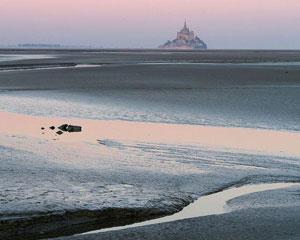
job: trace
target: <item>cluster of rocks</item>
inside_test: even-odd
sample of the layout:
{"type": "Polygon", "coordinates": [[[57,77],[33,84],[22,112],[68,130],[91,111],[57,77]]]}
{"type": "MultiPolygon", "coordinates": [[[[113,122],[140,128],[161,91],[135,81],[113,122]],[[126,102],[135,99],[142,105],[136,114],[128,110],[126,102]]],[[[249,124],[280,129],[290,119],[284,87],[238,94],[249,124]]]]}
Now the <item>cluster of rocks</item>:
{"type": "MultiPolygon", "coordinates": [[[[74,132],[80,132],[82,131],[82,127],[80,126],[71,125],[67,124],[64,124],[60,126],[57,128],[58,129],[60,130],[56,131],[57,136],[58,135],[62,135],[65,132],[73,133],[74,132]]],[[[55,126],[51,126],[50,128],[49,126],[49,129],[54,131],[55,130],[56,130],[56,127],[55,126]]],[[[41,130],[45,130],[44,126],[43,128],[42,126],[41,130]]]]}

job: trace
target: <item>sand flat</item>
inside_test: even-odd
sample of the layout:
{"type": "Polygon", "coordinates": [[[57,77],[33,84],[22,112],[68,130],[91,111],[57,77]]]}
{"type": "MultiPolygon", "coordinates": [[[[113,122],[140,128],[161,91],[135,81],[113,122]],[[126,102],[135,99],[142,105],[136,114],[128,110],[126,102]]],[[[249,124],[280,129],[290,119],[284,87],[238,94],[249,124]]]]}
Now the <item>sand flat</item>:
{"type": "Polygon", "coordinates": [[[57,127],[65,123],[79,125],[83,127],[83,132],[71,135],[67,133],[58,138],[63,142],[75,143],[86,142],[94,142],[99,139],[109,139],[119,141],[150,142],[154,143],[183,144],[188,144],[209,147],[219,149],[256,153],[289,156],[300,156],[300,133],[296,132],[280,131],[256,129],[221,127],[215,127],[195,125],[154,123],[122,121],[98,120],[74,119],[36,117],[4,112],[0,112],[0,132],[9,134],[26,135],[41,138],[48,138],[45,136],[41,135],[41,127],[48,128],[53,125],[57,127]]]}
{"type": "Polygon", "coordinates": [[[1,184],[0,197],[1,227],[0,239],[31,238],[49,238],[69,235],[71,239],[221,239],[276,239],[299,239],[299,188],[257,192],[259,186],[252,190],[256,193],[235,198],[227,207],[239,207],[238,211],[118,231],[85,236],[72,236],[84,232],[141,222],[177,213],[197,199],[207,200],[210,205],[202,210],[224,210],[224,195],[217,194],[233,188],[239,192],[243,186],[271,184],[272,188],[279,183],[299,183],[300,161],[299,130],[299,97],[300,51],[163,51],[137,50],[0,50],[0,54],[53,55],[57,58],[37,59],[23,59],[0,63],[0,68],[10,70],[0,72],[0,180],[1,184]],[[83,132],[56,135],[57,127],[65,123],[83,126],[83,132]],[[22,70],[37,68],[50,65],[52,69],[22,70]],[[69,68],[52,68],[52,66],[72,66],[69,68]],[[218,209],[213,206],[214,202],[220,203],[218,209]],[[55,131],[48,129],[52,125],[56,127],[55,131]]]}

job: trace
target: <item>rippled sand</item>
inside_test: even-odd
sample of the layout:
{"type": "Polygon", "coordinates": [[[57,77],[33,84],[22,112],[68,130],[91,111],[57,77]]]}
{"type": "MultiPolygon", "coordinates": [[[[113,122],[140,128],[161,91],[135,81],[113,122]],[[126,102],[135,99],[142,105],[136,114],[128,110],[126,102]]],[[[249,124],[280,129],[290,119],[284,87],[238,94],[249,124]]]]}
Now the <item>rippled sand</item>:
{"type": "MultiPolygon", "coordinates": [[[[56,58],[30,59],[17,59],[0,63],[0,203],[0,227],[7,230],[0,233],[0,238],[17,237],[16,229],[22,230],[24,236],[42,238],[66,235],[139,222],[176,213],[199,197],[232,187],[263,183],[268,184],[299,182],[300,161],[299,130],[299,67],[300,53],[291,51],[266,52],[252,51],[173,52],[143,51],[38,51],[25,53],[54,56],[56,58]],[[57,128],[65,123],[83,126],[82,133],[56,134],[57,128]],[[56,127],[54,131],[49,129],[52,124],[56,127]]],[[[272,194],[260,193],[232,200],[236,208],[246,209],[244,213],[233,213],[227,219],[252,222],[255,216],[248,208],[273,207],[285,214],[280,218],[270,219],[270,223],[280,222],[284,229],[290,229],[297,224],[287,224],[296,213],[286,214],[298,205],[297,190],[275,190],[272,194]],[[289,207],[287,212],[282,207],[289,207]]],[[[208,217],[205,221],[197,219],[191,223],[187,219],[180,223],[174,223],[174,231],[183,224],[192,227],[203,221],[209,222],[215,217],[208,217]]],[[[268,217],[269,211],[261,210],[256,214],[263,219],[268,217]]],[[[175,239],[178,233],[168,235],[164,239],[175,239]]],[[[228,217],[220,216],[216,225],[228,217]]],[[[164,229],[165,224],[159,225],[167,235],[168,230],[164,229]]],[[[209,228],[204,228],[201,232],[208,234],[209,228]]],[[[141,234],[146,237],[148,229],[141,234]]],[[[112,239],[118,239],[117,232],[112,239]]],[[[192,230],[185,233],[190,236],[192,230]]]]}
{"type": "Polygon", "coordinates": [[[59,126],[65,123],[70,123],[82,126],[84,130],[82,133],[72,134],[67,133],[61,136],[56,136],[60,141],[74,144],[93,143],[100,139],[108,139],[117,142],[138,142],[168,144],[180,144],[204,146],[222,150],[246,152],[254,153],[300,157],[300,133],[296,132],[265,130],[241,128],[231,128],[188,125],[149,123],[118,121],[105,121],[74,119],[55,119],[39,117],[34,117],[10,113],[0,112],[0,117],[1,121],[0,130],[2,133],[11,134],[26,135],[50,140],[55,138],[55,134],[45,135],[41,135],[41,127],[47,128],[47,133],[50,125],[59,126]]]}

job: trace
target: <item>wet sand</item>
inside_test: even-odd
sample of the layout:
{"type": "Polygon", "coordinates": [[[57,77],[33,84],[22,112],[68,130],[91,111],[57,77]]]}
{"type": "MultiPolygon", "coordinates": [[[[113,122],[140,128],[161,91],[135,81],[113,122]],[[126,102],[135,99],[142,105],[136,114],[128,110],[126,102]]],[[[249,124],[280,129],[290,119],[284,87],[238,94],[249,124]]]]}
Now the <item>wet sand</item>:
{"type": "Polygon", "coordinates": [[[168,240],[204,240],[208,239],[213,240],[230,240],[234,239],[245,240],[297,240],[300,236],[300,225],[299,220],[300,214],[299,207],[288,207],[284,208],[270,208],[248,209],[227,214],[222,215],[210,216],[157,225],[143,227],[114,232],[101,233],[92,235],[75,236],[57,239],[64,240],[72,239],[77,240],[124,240],[122,239],[138,240],[142,239],[147,240],[163,239],[168,240]]]}
{"type": "Polygon", "coordinates": [[[181,211],[172,215],[143,222],[137,223],[130,225],[126,225],[118,227],[106,228],[80,234],[78,235],[89,235],[107,232],[120,231],[128,229],[132,229],[147,226],[161,224],[178,221],[189,219],[197,218],[207,216],[224,214],[231,211],[227,206],[227,202],[233,200],[242,196],[246,196],[251,194],[269,191],[273,191],[278,189],[282,189],[294,187],[300,187],[300,183],[273,183],[271,184],[267,184],[247,185],[239,187],[232,187],[221,191],[216,193],[201,197],[181,210],[181,211]]]}
{"type": "MultiPolygon", "coordinates": [[[[90,145],[105,145],[111,143],[123,144],[127,142],[143,142],[147,143],[195,146],[231,152],[268,155],[272,157],[277,156],[298,158],[300,154],[300,134],[297,132],[236,128],[213,127],[190,125],[113,121],[36,117],[4,112],[0,112],[0,121],[1,145],[5,147],[22,149],[45,154],[45,149],[56,145],[67,153],[69,148],[81,150],[79,151],[89,157],[91,153],[104,155],[103,148],[90,148],[90,145]],[[57,127],[65,123],[83,126],[81,133],[65,133],[61,135],[55,134],[57,127]],[[16,136],[24,139],[24,143],[14,141],[16,136]],[[31,139],[42,143],[35,148],[31,139]],[[51,126],[55,126],[55,130],[48,129],[51,126]]],[[[171,211],[167,209],[145,208],[124,208],[106,209],[99,211],[89,211],[85,210],[74,212],[68,212],[61,216],[55,215],[50,217],[43,216],[30,218],[29,223],[23,220],[11,221],[4,220],[2,224],[7,229],[1,237],[12,236],[18,240],[18,235],[12,235],[11,230],[17,225],[19,229],[24,228],[24,232],[28,234],[28,239],[38,239],[34,230],[29,229],[22,225],[37,221],[34,226],[48,233],[40,236],[51,237],[88,231],[93,229],[125,225],[171,214],[177,212],[190,203],[192,199],[184,201],[171,211]],[[64,218],[68,218],[68,225],[65,225],[64,218]],[[71,228],[77,225],[76,230],[71,228]],[[58,227],[59,223],[63,228],[58,227]]],[[[92,234],[82,239],[95,239],[98,235],[92,234]]],[[[297,179],[285,177],[284,181],[297,181],[297,179]]],[[[233,187],[247,182],[231,183],[233,187]]],[[[206,210],[210,208],[217,208],[217,206],[203,206],[206,210]]],[[[197,170],[198,174],[205,174],[204,170],[197,170]]],[[[280,178],[274,177],[273,181],[280,181],[280,178]]],[[[163,228],[167,223],[161,222],[163,228]]],[[[132,232],[139,231],[133,228],[132,232]]],[[[228,187],[222,186],[223,190],[228,187]]],[[[143,234],[148,234],[146,230],[143,234]]],[[[155,222],[160,220],[152,220],[155,222]]]]}
{"type": "Polygon", "coordinates": [[[50,59],[13,61],[9,63],[0,63],[0,80],[1,99],[0,108],[4,111],[18,112],[31,115],[58,116],[112,120],[123,120],[149,122],[156,122],[222,126],[296,130],[300,129],[300,123],[299,111],[300,101],[298,97],[300,93],[299,82],[300,71],[298,65],[284,63],[272,65],[271,62],[296,61],[300,55],[297,51],[293,52],[268,52],[252,51],[189,52],[162,53],[156,52],[83,52],[59,51],[55,53],[49,52],[57,57],[50,59]],[[212,62],[228,58],[228,62],[217,64],[187,64],[191,62],[207,62],[207,57],[212,58],[212,62]],[[87,67],[75,68],[76,64],[84,65],[97,63],[98,67],[87,67]],[[34,68],[35,70],[11,71],[12,68],[23,68],[34,68]],[[248,57],[258,64],[246,65],[248,57]],[[266,62],[270,65],[258,65],[266,62]],[[232,64],[236,59],[239,64],[232,64]],[[48,69],[36,69],[43,68],[48,65],[48,69]],[[22,104],[22,108],[16,107],[22,104]]]}
{"type": "Polygon", "coordinates": [[[115,142],[141,142],[167,144],[181,144],[199,146],[233,152],[235,151],[256,154],[268,154],[274,156],[280,156],[300,157],[300,133],[296,132],[265,130],[241,128],[230,128],[189,125],[167,124],[134,122],[120,121],[108,121],[81,119],[56,119],[41,117],[35,117],[4,112],[0,112],[0,132],[3,134],[16,135],[26,135],[37,138],[50,140],[55,138],[63,143],[81,144],[86,143],[95,143],[104,140],[111,140],[115,142]],[[83,132],[70,134],[69,132],[59,136],[54,133],[59,130],[58,127],[66,123],[76,124],[83,127],[83,132]],[[56,126],[56,131],[49,130],[49,126],[56,126]],[[41,135],[42,132],[47,132],[49,135],[41,135]],[[40,130],[43,127],[45,131],[40,130]]]}
{"type": "MultiPolygon", "coordinates": [[[[68,62],[72,62],[76,63],[80,62],[101,63],[121,63],[154,62],[192,62],[217,63],[262,62],[295,62],[300,61],[300,51],[292,50],[219,50],[197,51],[168,50],[166,51],[154,49],[142,49],[138,50],[126,49],[95,49],[91,50],[87,49],[77,50],[62,50],[22,49],[0,49],[0,54],[13,54],[17,55],[26,54],[44,55],[46,54],[54,56],[59,56],[59,59],[47,59],[46,63],[57,62],[63,63],[68,62]]],[[[32,60],[28,61],[19,61],[18,64],[31,62],[32,60]]],[[[35,60],[34,63],[39,63],[39,60],[35,60]]]]}
{"type": "MultiPolygon", "coordinates": [[[[52,58],[34,59],[21,59],[14,61],[0,62],[0,179],[1,183],[0,196],[0,217],[1,239],[39,239],[68,235],[139,222],[176,213],[200,197],[213,194],[230,188],[262,183],[269,184],[299,182],[300,130],[299,100],[300,51],[215,51],[195,52],[191,51],[119,50],[59,50],[0,50],[0,54],[38,54],[52,58]],[[83,126],[83,132],[59,135],[48,128],[53,125],[57,127],[65,123],[83,126]]],[[[299,189],[292,189],[268,191],[239,197],[228,201],[229,213],[112,232],[72,237],[68,239],[277,239],[299,239],[299,189]]]]}

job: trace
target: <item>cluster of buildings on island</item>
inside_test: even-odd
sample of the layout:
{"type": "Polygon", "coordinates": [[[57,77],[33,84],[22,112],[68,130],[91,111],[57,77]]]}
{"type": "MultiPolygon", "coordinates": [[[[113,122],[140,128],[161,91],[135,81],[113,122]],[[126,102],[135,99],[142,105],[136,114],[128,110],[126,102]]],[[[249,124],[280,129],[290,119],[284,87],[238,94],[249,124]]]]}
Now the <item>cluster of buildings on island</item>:
{"type": "Polygon", "coordinates": [[[177,38],[171,41],[168,41],[164,44],[160,46],[159,47],[159,48],[166,49],[193,49],[198,50],[196,49],[202,50],[206,50],[207,48],[207,46],[205,42],[201,40],[198,36],[195,35],[194,31],[191,31],[187,26],[186,20],[183,27],[177,34],[177,38]]]}

